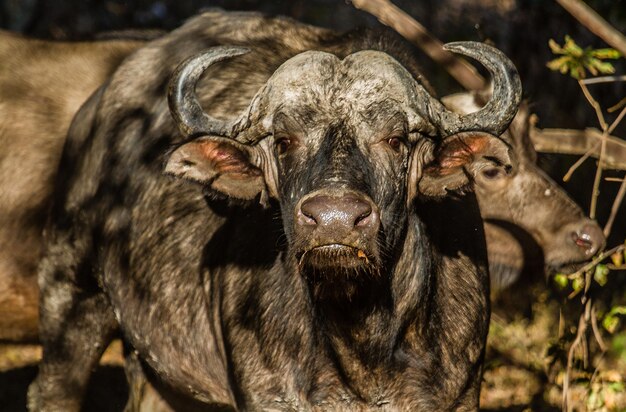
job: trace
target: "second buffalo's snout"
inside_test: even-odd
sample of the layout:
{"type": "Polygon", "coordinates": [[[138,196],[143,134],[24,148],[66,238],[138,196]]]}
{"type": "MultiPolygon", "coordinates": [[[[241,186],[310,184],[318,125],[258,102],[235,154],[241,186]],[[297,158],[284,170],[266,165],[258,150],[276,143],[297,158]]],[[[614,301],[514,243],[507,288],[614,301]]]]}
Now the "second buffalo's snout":
{"type": "Polygon", "coordinates": [[[564,230],[566,237],[567,244],[572,246],[572,254],[579,255],[577,260],[585,260],[591,257],[604,247],[606,239],[603,232],[596,222],[590,219],[586,219],[581,222],[575,222],[565,227],[564,230]]]}

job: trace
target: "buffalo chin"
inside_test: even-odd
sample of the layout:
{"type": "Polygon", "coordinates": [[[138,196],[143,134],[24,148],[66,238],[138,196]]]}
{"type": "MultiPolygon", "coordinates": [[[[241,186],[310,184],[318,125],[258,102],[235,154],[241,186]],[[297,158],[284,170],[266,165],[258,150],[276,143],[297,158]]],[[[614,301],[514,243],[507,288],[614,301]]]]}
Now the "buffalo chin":
{"type": "Polygon", "coordinates": [[[335,244],[316,247],[305,252],[299,258],[300,271],[309,284],[313,297],[317,300],[325,300],[352,301],[367,293],[379,279],[379,268],[374,259],[363,250],[351,246],[335,244]]]}

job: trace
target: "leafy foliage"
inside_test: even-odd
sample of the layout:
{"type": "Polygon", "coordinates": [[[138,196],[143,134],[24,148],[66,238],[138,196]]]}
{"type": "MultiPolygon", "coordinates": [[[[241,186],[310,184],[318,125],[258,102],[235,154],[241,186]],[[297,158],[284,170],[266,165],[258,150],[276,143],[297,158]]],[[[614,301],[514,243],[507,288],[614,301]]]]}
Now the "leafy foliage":
{"type": "Polygon", "coordinates": [[[578,80],[585,78],[588,70],[594,77],[600,74],[613,74],[615,70],[612,64],[603,60],[620,58],[621,54],[616,50],[611,48],[595,49],[588,47],[583,49],[569,36],[565,36],[565,43],[561,47],[555,40],[549,39],[549,46],[553,53],[561,56],[547,63],[547,67],[552,70],[561,72],[563,74],[569,73],[570,76],[578,80]]]}
{"type": "Polygon", "coordinates": [[[617,329],[619,325],[619,315],[626,316],[626,306],[614,306],[604,317],[602,324],[605,329],[610,333],[614,333],[617,329]]]}

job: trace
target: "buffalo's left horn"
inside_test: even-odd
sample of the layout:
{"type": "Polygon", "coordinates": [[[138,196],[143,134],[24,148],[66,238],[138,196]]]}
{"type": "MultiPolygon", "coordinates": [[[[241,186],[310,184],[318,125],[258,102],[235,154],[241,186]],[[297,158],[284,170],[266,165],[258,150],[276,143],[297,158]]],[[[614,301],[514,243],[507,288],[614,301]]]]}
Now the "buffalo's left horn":
{"type": "Polygon", "coordinates": [[[203,73],[214,63],[247,53],[250,49],[239,47],[224,47],[216,47],[189,58],[179,65],[173,74],[169,83],[168,102],[172,115],[182,133],[186,136],[202,134],[211,134],[226,137],[231,137],[236,122],[232,122],[216,119],[204,112],[196,96],[195,90],[197,82],[203,73]]]}
{"type": "Polygon", "coordinates": [[[491,74],[493,85],[492,97],[483,108],[476,112],[464,115],[460,115],[448,110],[437,100],[424,91],[424,99],[427,103],[426,111],[431,121],[445,137],[455,134],[468,131],[484,131],[497,136],[504,132],[516,114],[522,95],[521,81],[513,63],[499,50],[483,43],[473,42],[456,42],[446,44],[444,48],[453,52],[471,57],[486,67],[491,74]]]}

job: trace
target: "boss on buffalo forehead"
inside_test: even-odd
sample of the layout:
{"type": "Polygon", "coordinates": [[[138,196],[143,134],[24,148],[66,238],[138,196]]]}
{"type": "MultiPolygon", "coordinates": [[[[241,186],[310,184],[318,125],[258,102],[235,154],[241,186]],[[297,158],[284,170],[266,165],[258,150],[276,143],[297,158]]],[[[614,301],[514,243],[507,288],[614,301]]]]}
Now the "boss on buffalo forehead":
{"type": "Polygon", "coordinates": [[[240,199],[252,199],[265,192],[279,202],[286,236],[293,256],[307,273],[357,273],[376,274],[387,264],[383,260],[401,239],[405,222],[411,211],[410,203],[416,195],[439,196],[468,184],[468,176],[486,166],[505,167],[508,163],[507,146],[493,135],[501,134],[513,117],[520,97],[519,82],[509,61],[493,48],[479,44],[461,43],[451,48],[481,60],[492,73],[494,82],[494,98],[480,112],[460,116],[446,110],[395,59],[380,51],[361,51],[341,59],[331,54],[312,51],[295,56],[280,67],[255,96],[246,110],[233,122],[217,121],[203,112],[195,96],[195,85],[203,71],[213,63],[246,52],[239,48],[218,48],[190,59],[179,68],[171,83],[170,106],[180,129],[194,138],[176,150],[168,161],[166,172],[198,181],[225,195],[240,199]]]}

